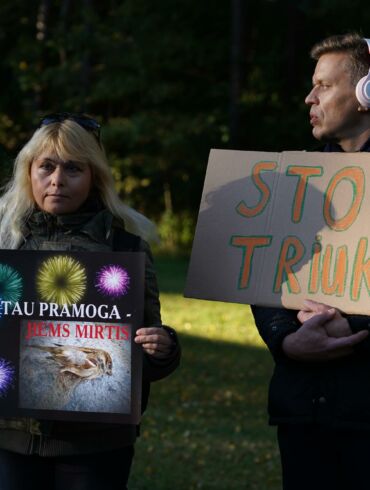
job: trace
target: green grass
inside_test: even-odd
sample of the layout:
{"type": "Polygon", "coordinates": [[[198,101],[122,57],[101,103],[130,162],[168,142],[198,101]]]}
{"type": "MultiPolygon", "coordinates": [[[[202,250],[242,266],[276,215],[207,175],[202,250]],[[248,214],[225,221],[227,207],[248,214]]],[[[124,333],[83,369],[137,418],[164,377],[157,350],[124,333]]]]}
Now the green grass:
{"type": "Polygon", "coordinates": [[[163,322],[176,328],[179,334],[183,350],[182,365],[172,376],[153,385],[149,408],[143,418],[141,435],[136,445],[136,454],[130,480],[130,490],[184,490],[201,489],[238,490],[276,490],[281,489],[279,459],[275,438],[275,430],[267,426],[266,400],[268,383],[272,367],[272,362],[255,329],[249,307],[241,305],[186,299],[182,297],[187,264],[185,260],[161,259],[156,263],[160,284],[163,322]]]}

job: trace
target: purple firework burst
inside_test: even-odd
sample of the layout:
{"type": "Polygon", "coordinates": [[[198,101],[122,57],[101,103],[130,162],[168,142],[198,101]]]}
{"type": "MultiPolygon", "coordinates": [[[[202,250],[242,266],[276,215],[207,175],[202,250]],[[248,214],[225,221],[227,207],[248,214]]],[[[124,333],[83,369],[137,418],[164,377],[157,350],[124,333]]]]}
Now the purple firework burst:
{"type": "Polygon", "coordinates": [[[15,371],[14,367],[13,366],[10,361],[5,360],[7,359],[0,358],[0,397],[4,397],[9,389],[13,382],[15,371]]]}
{"type": "Polygon", "coordinates": [[[105,295],[113,297],[117,297],[125,295],[129,289],[130,279],[128,272],[123,267],[116,265],[108,265],[103,267],[97,274],[97,281],[95,285],[97,287],[98,291],[105,295]]]}

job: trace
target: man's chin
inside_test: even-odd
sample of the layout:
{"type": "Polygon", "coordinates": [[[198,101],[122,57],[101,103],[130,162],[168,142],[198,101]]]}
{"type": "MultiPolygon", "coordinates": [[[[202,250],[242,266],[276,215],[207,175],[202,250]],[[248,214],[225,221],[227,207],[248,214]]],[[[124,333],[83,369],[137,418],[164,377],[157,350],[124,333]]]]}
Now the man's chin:
{"type": "Polygon", "coordinates": [[[321,142],[329,142],[330,140],[330,136],[324,132],[321,128],[317,127],[315,127],[312,129],[312,133],[314,137],[314,138],[321,142]]]}

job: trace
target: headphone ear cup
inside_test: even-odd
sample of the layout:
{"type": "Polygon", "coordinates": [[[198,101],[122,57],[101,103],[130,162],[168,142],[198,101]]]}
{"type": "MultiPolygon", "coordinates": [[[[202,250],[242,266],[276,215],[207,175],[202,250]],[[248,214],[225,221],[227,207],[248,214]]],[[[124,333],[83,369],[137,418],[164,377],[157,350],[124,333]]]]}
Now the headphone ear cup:
{"type": "Polygon", "coordinates": [[[360,79],[356,86],[356,96],[358,100],[361,105],[362,106],[366,108],[370,108],[370,69],[368,75],[360,79]]]}

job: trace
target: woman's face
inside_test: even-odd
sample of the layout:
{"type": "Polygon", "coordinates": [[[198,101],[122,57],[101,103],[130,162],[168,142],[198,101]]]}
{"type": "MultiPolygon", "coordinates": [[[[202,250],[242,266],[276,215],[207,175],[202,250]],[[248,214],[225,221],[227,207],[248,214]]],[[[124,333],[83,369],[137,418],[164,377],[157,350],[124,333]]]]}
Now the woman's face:
{"type": "Polygon", "coordinates": [[[74,161],[64,161],[50,151],[45,151],[32,162],[30,172],[31,186],[34,199],[40,209],[49,213],[57,215],[68,214],[77,211],[88,197],[92,183],[92,175],[91,170],[88,164],[74,161]]]}

